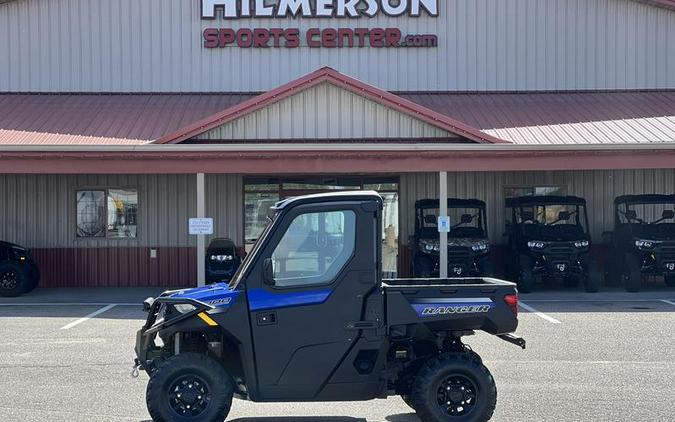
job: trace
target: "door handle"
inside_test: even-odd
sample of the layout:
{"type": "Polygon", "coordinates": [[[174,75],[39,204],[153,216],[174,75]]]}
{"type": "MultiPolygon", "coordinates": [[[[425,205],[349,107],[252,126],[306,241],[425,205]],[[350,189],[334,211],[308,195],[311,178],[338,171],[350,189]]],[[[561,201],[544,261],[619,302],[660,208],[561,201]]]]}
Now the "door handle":
{"type": "Polygon", "coordinates": [[[276,325],[277,323],[277,316],[276,312],[263,312],[261,313],[257,313],[256,316],[257,325],[260,326],[276,325]]]}

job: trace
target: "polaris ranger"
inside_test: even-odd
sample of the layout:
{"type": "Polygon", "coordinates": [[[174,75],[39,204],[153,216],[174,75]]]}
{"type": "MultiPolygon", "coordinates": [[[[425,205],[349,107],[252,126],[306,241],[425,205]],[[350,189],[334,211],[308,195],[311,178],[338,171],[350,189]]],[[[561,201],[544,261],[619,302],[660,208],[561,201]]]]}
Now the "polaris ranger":
{"type": "Polygon", "coordinates": [[[607,270],[607,277],[614,283],[619,284],[624,280],[626,289],[631,292],[640,291],[643,275],[663,276],[668,286],[675,287],[675,195],[650,195],[627,195],[617,197],[614,202],[615,216],[615,229],[611,237],[611,245],[607,270]]]}
{"type": "Polygon", "coordinates": [[[586,210],[586,201],[582,198],[570,196],[524,196],[506,199],[507,216],[506,237],[510,256],[507,260],[507,272],[511,278],[518,281],[519,291],[526,293],[531,292],[536,282],[540,282],[544,279],[562,280],[566,286],[573,287],[583,282],[586,292],[597,292],[602,284],[602,274],[597,265],[590,255],[591,239],[588,230],[588,220],[586,210]]]}
{"type": "Polygon", "coordinates": [[[268,226],[230,283],[162,293],[157,299],[146,299],[147,321],[137,334],[135,372],[140,368],[150,376],[146,399],[149,412],[155,421],[223,421],[229,413],[233,397],[259,402],[330,401],[358,401],[400,395],[425,422],[489,420],[496,406],[496,383],[478,355],[462,342],[463,337],[481,330],[524,348],[526,342],[512,333],[516,330],[518,301],[515,284],[494,279],[469,278],[455,279],[381,279],[381,239],[382,199],[376,192],[350,192],[315,195],[288,199],[277,203],[268,226]]]}
{"type": "MultiPolygon", "coordinates": [[[[458,199],[450,198],[448,202],[448,213],[452,222],[451,229],[448,235],[448,273],[456,277],[477,276],[494,276],[494,270],[489,256],[490,246],[487,233],[486,212],[485,202],[474,199],[458,199]]],[[[438,229],[439,199],[422,199],[415,202],[415,235],[412,243],[413,251],[413,274],[419,278],[426,278],[439,275],[440,239],[438,229]]]]}

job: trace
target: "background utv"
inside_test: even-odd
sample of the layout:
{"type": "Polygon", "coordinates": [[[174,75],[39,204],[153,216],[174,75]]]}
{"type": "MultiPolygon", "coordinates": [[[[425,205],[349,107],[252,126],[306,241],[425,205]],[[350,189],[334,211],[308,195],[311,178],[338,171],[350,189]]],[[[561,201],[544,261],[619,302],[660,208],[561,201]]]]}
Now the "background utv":
{"type": "MultiPolygon", "coordinates": [[[[451,223],[451,229],[448,235],[448,274],[455,277],[472,276],[494,276],[494,269],[489,257],[490,247],[487,231],[486,210],[485,202],[474,199],[461,199],[449,198],[448,203],[448,213],[451,223]]],[[[437,220],[439,215],[439,199],[423,199],[415,202],[415,233],[413,243],[413,272],[415,277],[426,278],[439,275],[440,239],[437,220]]]]}
{"type": "Polygon", "coordinates": [[[611,235],[610,251],[608,255],[607,277],[614,284],[620,284],[624,280],[627,291],[636,292],[640,290],[644,275],[663,276],[668,286],[675,287],[675,195],[627,195],[615,198],[615,230],[611,235]]]}
{"type": "Polygon", "coordinates": [[[34,262],[28,249],[12,243],[0,241],[0,296],[11,297],[18,296],[22,294],[28,293],[36,288],[39,282],[40,274],[37,266],[34,262]]]}
{"type": "Polygon", "coordinates": [[[582,281],[587,292],[597,292],[602,282],[602,274],[597,265],[590,255],[591,239],[588,230],[588,220],[586,210],[586,201],[582,198],[570,196],[526,196],[506,199],[507,216],[506,233],[508,239],[509,255],[507,259],[507,272],[510,278],[518,281],[519,291],[524,292],[531,292],[536,282],[548,279],[562,280],[566,286],[575,286],[582,281]]]}

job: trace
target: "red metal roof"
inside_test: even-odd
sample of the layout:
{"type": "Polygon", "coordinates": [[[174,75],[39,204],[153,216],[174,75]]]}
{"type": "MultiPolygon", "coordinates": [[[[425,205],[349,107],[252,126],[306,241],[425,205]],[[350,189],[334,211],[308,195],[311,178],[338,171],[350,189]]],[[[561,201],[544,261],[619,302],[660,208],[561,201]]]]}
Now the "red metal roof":
{"type": "Polygon", "coordinates": [[[0,99],[0,144],[142,144],[152,141],[189,124],[250,98],[254,94],[243,94],[141,95],[119,94],[107,95],[47,94],[1,94],[0,99]]]}
{"type": "Polygon", "coordinates": [[[430,94],[401,94],[406,98],[452,117],[493,136],[518,144],[613,144],[675,142],[675,91],[646,92],[607,92],[561,93],[430,94]]]}
{"type": "MultiPolygon", "coordinates": [[[[656,92],[574,93],[422,94],[399,94],[404,98],[493,136],[519,144],[587,144],[675,142],[675,91],[656,92]]],[[[0,94],[0,144],[123,144],[132,145],[150,142],[252,98],[254,94],[210,94],[86,95],[0,94]]]]}
{"type": "Polygon", "coordinates": [[[158,144],[179,143],[258,110],[320,84],[328,82],[388,107],[442,129],[479,143],[505,143],[505,141],[492,136],[434,110],[362,82],[341,73],[329,67],[324,67],[316,71],[222,111],[165,136],[154,142],[158,144]]]}

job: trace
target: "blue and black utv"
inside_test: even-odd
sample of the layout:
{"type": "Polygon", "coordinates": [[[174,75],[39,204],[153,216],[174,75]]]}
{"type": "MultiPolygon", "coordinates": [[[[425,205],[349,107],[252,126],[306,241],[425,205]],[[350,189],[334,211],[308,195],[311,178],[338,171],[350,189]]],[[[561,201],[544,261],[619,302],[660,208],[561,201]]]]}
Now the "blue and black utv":
{"type": "Polygon", "coordinates": [[[315,195],[289,199],[276,204],[271,221],[229,284],[220,283],[207,287],[166,292],[159,297],[146,299],[147,321],[137,334],[135,365],[149,375],[146,402],[154,421],[223,421],[229,413],[233,397],[256,402],[331,401],[359,401],[400,395],[425,422],[466,421],[487,421],[497,406],[495,381],[477,353],[464,344],[461,338],[481,330],[524,348],[526,342],[513,334],[517,327],[518,294],[513,283],[487,278],[382,280],[381,249],[382,199],[376,192],[351,192],[315,195]]]}

